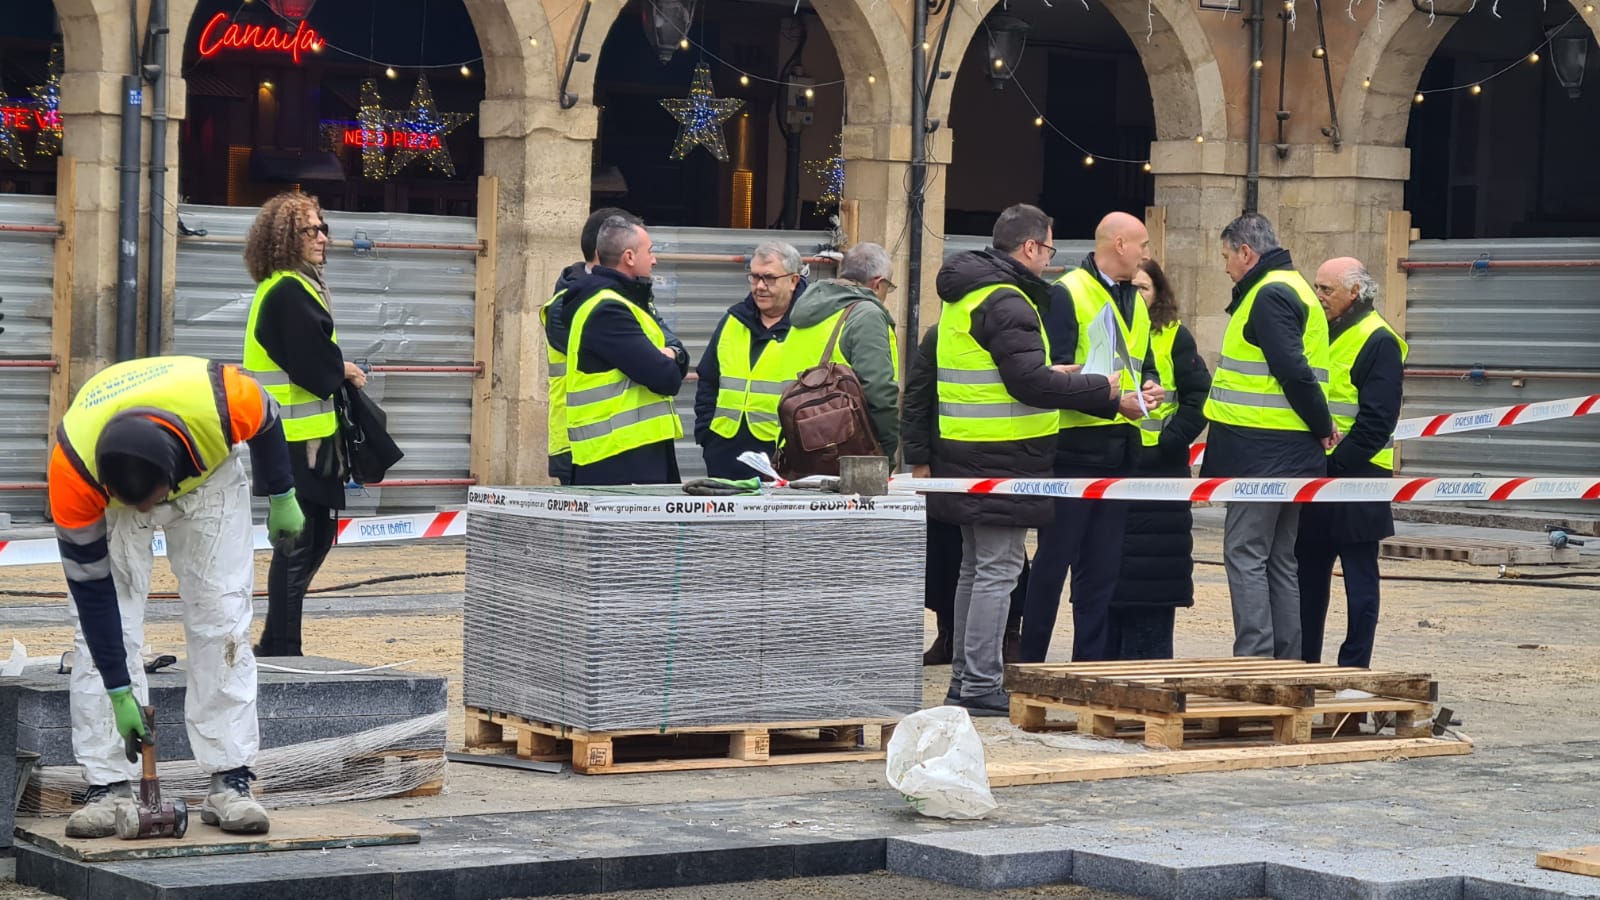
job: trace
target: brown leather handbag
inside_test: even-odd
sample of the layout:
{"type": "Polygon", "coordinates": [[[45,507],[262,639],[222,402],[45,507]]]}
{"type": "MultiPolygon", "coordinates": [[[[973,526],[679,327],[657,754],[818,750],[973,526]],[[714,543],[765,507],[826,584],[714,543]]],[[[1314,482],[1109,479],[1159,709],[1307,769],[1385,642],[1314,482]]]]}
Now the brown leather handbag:
{"type": "Polygon", "coordinates": [[[792,479],[813,475],[839,475],[839,457],[883,455],[874,431],[859,378],[847,364],[830,362],[846,321],[860,300],[847,306],[834,328],[818,364],[801,372],[780,397],[778,413],[781,430],[777,456],[777,469],[784,478],[792,479]]]}

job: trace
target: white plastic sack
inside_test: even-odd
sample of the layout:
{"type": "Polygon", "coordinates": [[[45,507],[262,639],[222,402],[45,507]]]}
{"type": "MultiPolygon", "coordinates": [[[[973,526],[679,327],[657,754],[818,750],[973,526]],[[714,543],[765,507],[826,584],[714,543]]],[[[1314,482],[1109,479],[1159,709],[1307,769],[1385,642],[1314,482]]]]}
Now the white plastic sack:
{"type": "Polygon", "coordinates": [[[887,748],[887,780],[920,813],[933,817],[959,819],[980,818],[998,806],[989,789],[982,742],[965,709],[953,706],[941,706],[919,711],[903,718],[897,726],[887,748]]]}

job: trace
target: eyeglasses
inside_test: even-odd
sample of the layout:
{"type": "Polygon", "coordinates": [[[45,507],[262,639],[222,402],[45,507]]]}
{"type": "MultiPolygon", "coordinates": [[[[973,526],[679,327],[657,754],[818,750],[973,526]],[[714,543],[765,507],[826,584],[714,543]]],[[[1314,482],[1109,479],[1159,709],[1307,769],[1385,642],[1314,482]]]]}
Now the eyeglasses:
{"type": "Polygon", "coordinates": [[[1057,248],[1055,246],[1045,244],[1039,241],[1033,241],[1040,248],[1047,251],[1047,261],[1053,259],[1057,252],[1057,248]]]}
{"type": "Polygon", "coordinates": [[[329,227],[326,222],[313,226],[307,226],[300,229],[301,233],[307,236],[310,236],[320,232],[325,237],[329,235],[330,231],[329,227]]]}
{"type": "Polygon", "coordinates": [[[776,275],[751,273],[747,273],[747,282],[753,287],[759,284],[765,287],[770,288],[774,286],[779,279],[795,276],[797,277],[799,273],[784,273],[776,275]]]}
{"type": "Polygon", "coordinates": [[[891,280],[885,277],[881,280],[880,285],[883,289],[886,295],[893,292],[897,289],[897,285],[891,280]]]}

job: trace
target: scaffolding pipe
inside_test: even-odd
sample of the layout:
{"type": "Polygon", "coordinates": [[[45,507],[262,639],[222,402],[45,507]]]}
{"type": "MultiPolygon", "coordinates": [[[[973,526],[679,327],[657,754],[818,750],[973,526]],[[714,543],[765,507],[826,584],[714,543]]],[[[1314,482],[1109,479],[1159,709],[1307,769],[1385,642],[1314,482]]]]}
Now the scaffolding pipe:
{"type": "Polygon", "coordinates": [[[1398,267],[1401,271],[1466,269],[1470,270],[1487,269],[1600,268],[1600,260],[1594,259],[1566,260],[1497,260],[1485,258],[1466,261],[1417,261],[1403,258],[1398,261],[1398,267]]]}
{"type": "MultiPolygon", "coordinates": [[[[432,250],[439,251],[469,252],[483,256],[486,252],[486,242],[482,240],[470,243],[450,243],[379,241],[360,239],[330,239],[326,242],[329,247],[362,251],[376,249],[432,250]]],[[[180,233],[180,240],[192,242],[227,245],[244,245],[248,239],[244,236],[216,235],[192,235],[180,233]]]]}
{"type": "Polygon", "coordinates": [[[1600,380],[1600,371],[1586,372],[1581,371],[1539,370],[1472,369],[1466,370],[1441,369],[1404,369],[1404,377],[1424,379],[1459,379],[1463,380],[1495,378],[1594,381],[1600,380]]]}
{"type": "Polygon", "coordinates": [[[61,224],[53,225],[34,225],[0,224],[0,233],[25,233],[48,234],[59,236],[64,235],[64,228],[61,224]]]}
{"type": "Polygon", "coordinates": [[[59,371],[60,367],[59,362],[55,360],[0,360],[0,368],[36,368],[47,369],[53,372],[59,371]]]}
{"type": "Polygon", "coordinates": [[[399,364],[391,365],[375,364],[370,367],[370,374],[392,374],[396,373],[415,374],[467,374],[478,375],[483,373],[482,363],[470,365],[419,365],[399,364]]]}
{"type": "Polygon", "coordinates": [[[48,487],[47,483],[41,482],[22,482],[6,483],[0,482],[0,491],[25,491],[44,490],[48,487]]]}

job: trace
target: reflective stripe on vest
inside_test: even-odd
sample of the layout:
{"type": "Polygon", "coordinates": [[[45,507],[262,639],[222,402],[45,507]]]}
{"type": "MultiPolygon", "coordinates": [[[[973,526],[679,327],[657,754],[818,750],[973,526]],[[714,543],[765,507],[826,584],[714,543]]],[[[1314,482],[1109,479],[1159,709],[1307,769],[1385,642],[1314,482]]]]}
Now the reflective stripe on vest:
{"type": "MultiPolygon", "coordinates": [[[[956,302],[946,304],[939,320],[936,359],[938,410],[938,433],[941,439],[968,442],[1018,441],[1055,435],[1061,424],[1058,410],[1039,409],[1020,403],[1007,391],[990,351],[978,343],[971,334],[972,313],[996,291],[1010,290],[1029,298],[1015,285],[1000,284],[974,290],[956,302]]],[[[1040,333],[1044,346],[1044,364],[1049,362],[1049,343],[1040,318],[1040,333]]]]}
{"type": "Polygon", "coordinates": [[[1299,274],[1292,271],[1276,270],[1267,273],[1247,293],[1231,315],[1222,343],[1221,356],[1204,409],[1208,420],[1236,426],[1287,431],[1310,431],[1309,427],[1292,408],[1278,381],[1271,375],[1261,348],[1244,338],[1244,330],[1259,291],[1270,283],[1288,286],[1304,308],[1305,318],[1302,342],[1304,356],[1325,391],[1328,366],[1328,331],[1325,315],[1311,288],[1299,274]]]}
{"type": "MultiPolygon", "coordinates": [[[[256,338],[257,319],[265,297],[278,284],[287,279],[296,280],[327,311],[326,299],[310,280],[296,272],[284,270],[273,273],[258,284],[249,313],[244,341],[243,360],[244,369],[279,403],[285,438],[289,441],[306,441],[331,435],[338,429],[334,403],[331,397],[324,399],[293,383],[256,338]]],[[[330,340],[337,342],[336,330],[330,336],[330,340]]]]}
{"type": "Polygon", "coordinates": [[[651,315],[619,293],[604,289],[580,304],[570,324],[565,385],[567,431],[574,465],[589,465],[634,449],[683,437],[682,421],[674,407],[672,397],[659,394],[629,380],[620,370],[610,369],[592,373],[581,370],[582,337],[589,316],[603,302],[620,302],[635,318],[644,334],[657,349],[666,346],[663,330],[651,315]]]}
{"type": "Polygon", "coordinates": [[[1176,396],[1175,367],[1172,354],[1174,342],[1180,322],[1175,320],[1158,331],[1152,331],[1150,337],[1150,349],[1157,368],[1159,381],[1166,395],[1163,403],[1150,411],[1150,415],[1139,422],[1143,446],[1157,446],[1166,421],[1174,414],[1178,407],[1176,396]]]}
{"type": "MultiPolygon", "coordinates": [[[[1372,336],[1380,332],[1388,332],[1398,343],[1403,363],[1408,354],[1408,346],[1376,311],[1370,311],[1361,320],[1347,329],[1330,345],[1329,358],[1330,379],[1328,383],[1329,408],[1335,425],[1341,434],[1349,434],[1359,412],[1359,391],[1351,379],[1351,371],[1360,353],[1372,336]]],[[[1371,458],[1370,462],[1385,469],[1393,470],[1393,443],[1392,439],[1371,458]]]]}
{"type": "Polygon", "coordinates": [[[58,432],[65,454],[98,486],[97,446],[101,433],[112,420],[121,414],[150,415],[173,427],[196,454],[201,472],[174,487],[168,497],[176,497],[194,490],[232,450],[232,432],[221,365],[198,357],[164,356],[119,363],[102,370],[83,385],[63,418],[58,432]]]}
{"type": "MultiPolygon", "coordinates": [[[[1147,309],[1137,298],[1133,304],[1133,322],[1131,328],[1124,320],[1103,280],[1080,266],[1065,273],[1055,282],[1065,288],[1073,301],[1078,328],[1077,344],[1074,350],[1073,363],[1082,364],[1088,359],[1092,323],[1106,305],[1111,306],[1133,366],[1133,371],[1124,370],[1121,375],[1121,391],[1139,391],[1142,366],[1148,350],[1150,338],[1150,322],[1147,309]]],[[[1061,428],[1098,427],[1112,425],[1136,425],[1135,421],[1120,414],[1108,419],[1073,410],[1062,410],[1061,415],[1061,428]]]]}
{"type": "MultiPolygon", "coordinates": [[[[567,427],[567,404],[565,380],[567,355],[550,346],[547,335],[546,342],[548,411],[547,416],[547,456],[554,456],[571,451],[567,427]]],[[[557,292],[541,306],[539,313],[541,325],[547,325],[551,308],[566,295],[566,290],[557,292]]]]}
{"type": "Polygon", "coordinates": [[[715,352],[720,374],[715,412],[709,429],[720,437],[731,439],[737,435],[741,421],[748,422],[750,432],[758,441],[777,442],[780,433],[778,412],[779,398],[799,370],[788,371],[785,340],[772,339],[765,342],[753,368],[750,359],[753,335],[745,323],[729,314],[724,322],[715,352]]]}

